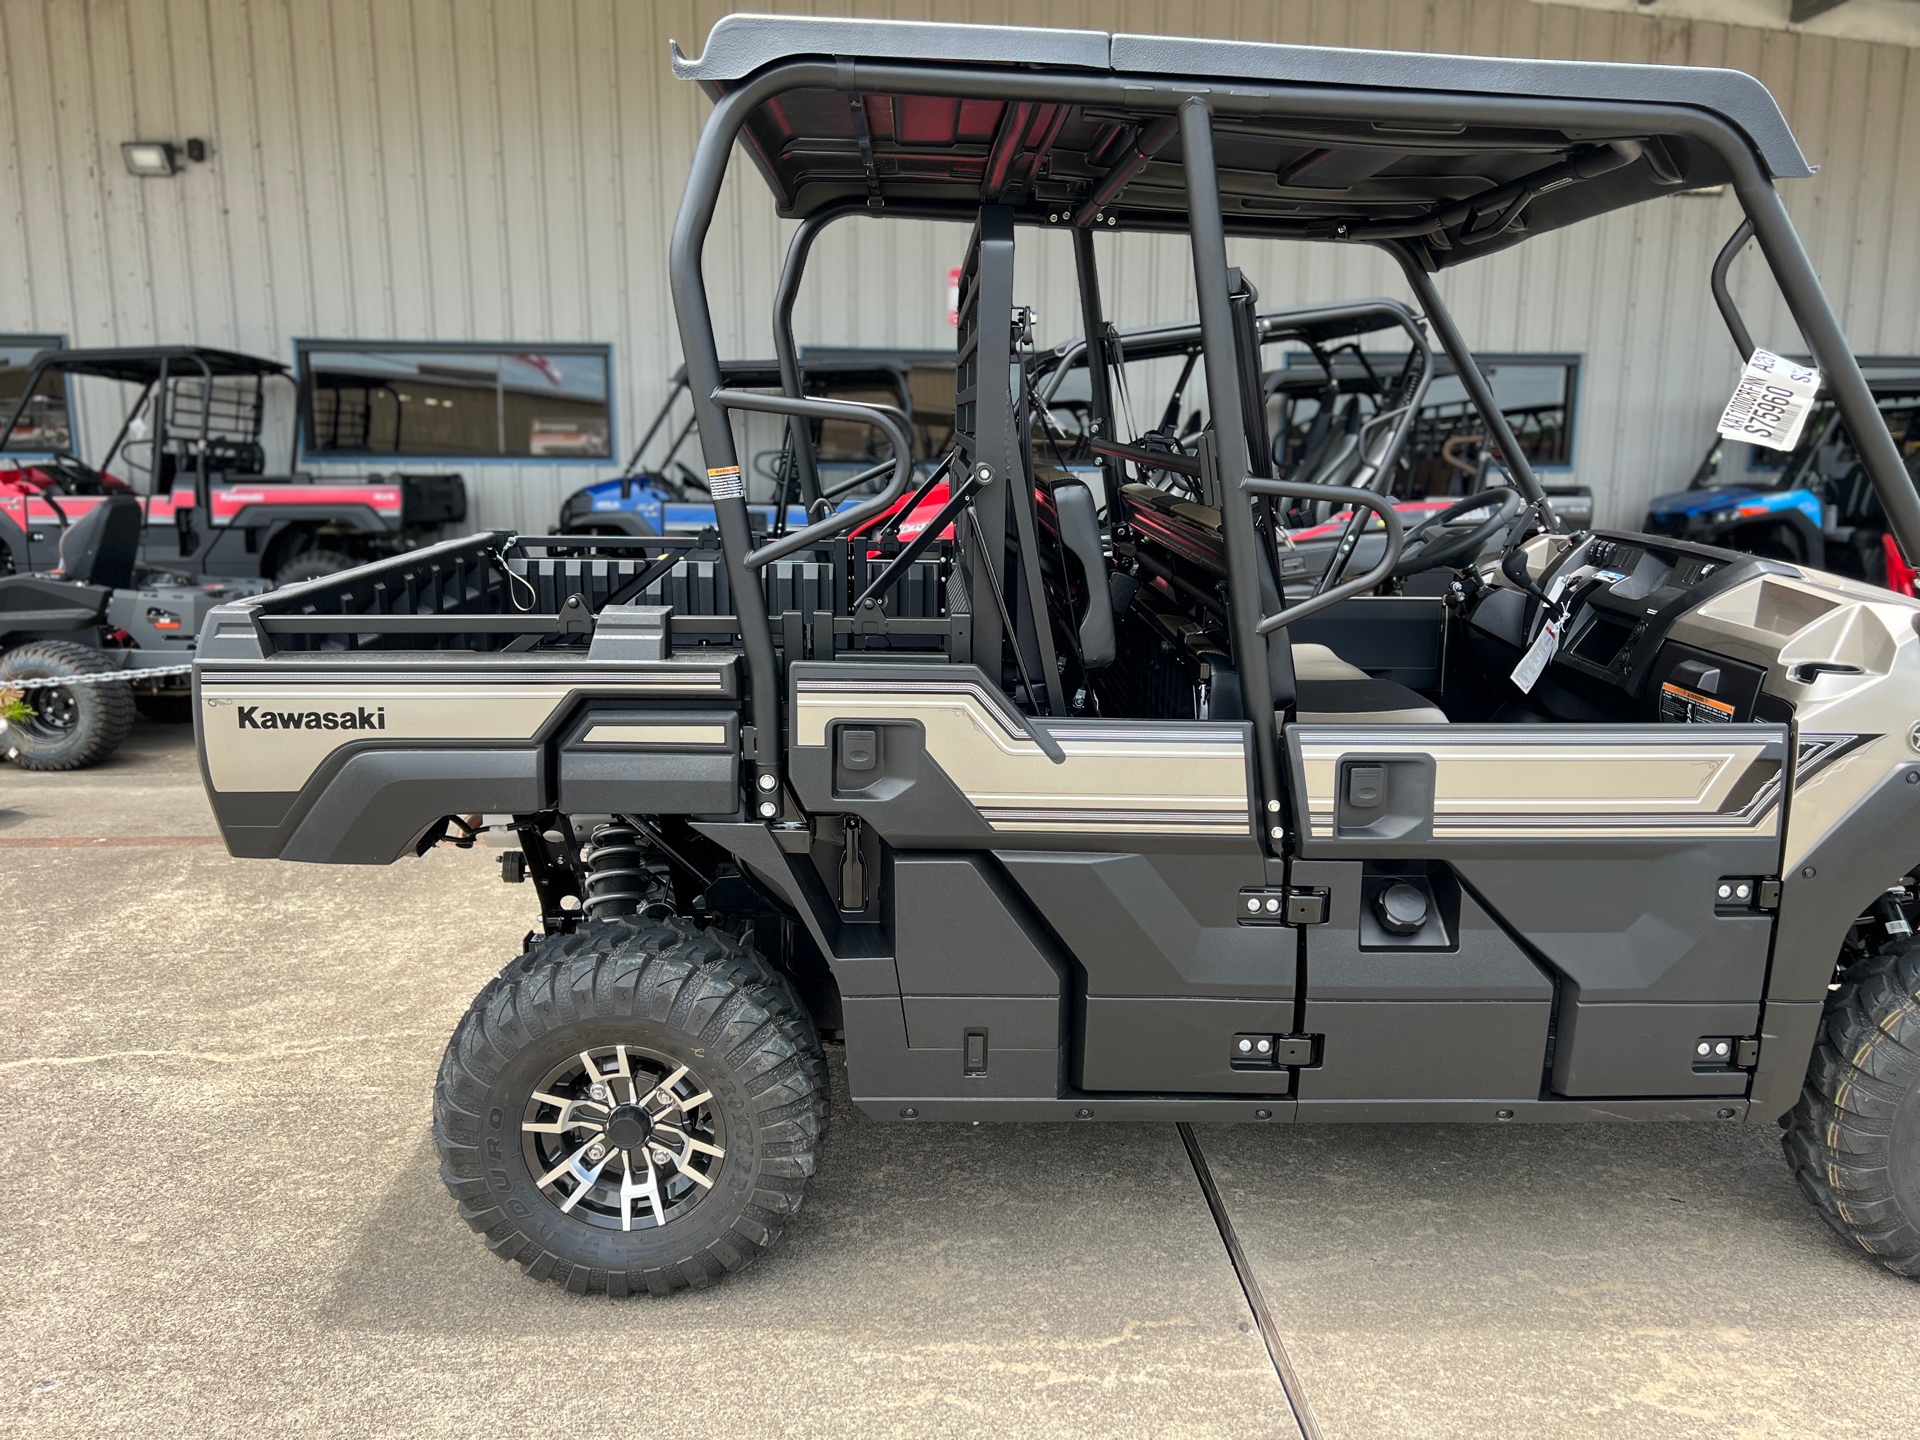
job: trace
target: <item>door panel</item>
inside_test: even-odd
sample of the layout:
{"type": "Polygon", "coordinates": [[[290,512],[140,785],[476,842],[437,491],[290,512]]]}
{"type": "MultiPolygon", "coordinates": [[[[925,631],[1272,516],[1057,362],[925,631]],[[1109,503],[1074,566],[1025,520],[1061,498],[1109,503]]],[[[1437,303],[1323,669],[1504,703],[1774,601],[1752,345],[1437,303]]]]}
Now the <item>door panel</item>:
{"type": "Polygon", "coordinates": [[[1416,1099],[1535,1099],[1542,1085],[1555,987],[1551,973],[1528,954],[1458,881],[1449,867],[1437,862],[1295,861],[1290,878],[1293,886],[1325,890],[1329,898],[1327,922],[1305,929],[1306,975],[1305,1033],[1320,1036],[1318,1064],[1299,1073],[1297,1094],[1303,1100],[1416,1099]],[[1395,884],[1411,885],[1426,898],[1428,918],[1409,934],[1389,931],[1377,916],[1382,894],[1395,884]]]}
{"type": "Polygon", "coordinates": [[[1279,1096],[1288,1093],[1291,1071],[1280,1063],[1284,1056],[1253,1048],[1262,1043],[1270,1047],[1293,1029],[1294,1007],[1290,1000],[1252,1000],[1089,997],[1078,1081],[1083,1091],[1182,1094],[1222,1093],[1279,1096]]]}
{"type": "Polygon", "coordinates": [[[1299,1072],[1297,1093],[1300,1100],[1412,1099],[1509,1100],[1536,1098],[1540,1088],[1551,1007],[1547,1001],[1350,1001],[1309,999],[1305,1007],[1307,1032],[1318,1037],[1320,1064],[1299,1072]]]}
{"type": "MultiPolygon", "coordinates": [[[[1252,830],[1252,724],[1215,721],[1023,720],[976,666],[811,662],[792,665],[793,787],[808,811],[856,815],[886,841],[893,857],[892,922],[903,1019],[899,1062],[957,1076],[962,1093],[1042,1072],[1046,1038],[1076,1014],[1077,1050],[1065,1072],[1104,1092],[1284,1094],[1289,1082],[1271,1040],[1293,1030],[1299,934],[1282,923],[1281,867],[1266,860],[1252,830]],[[1234,1064],[1234,1040],[1243,1033],[1267,1037],[1270,1047],[1234,1064]],[[1029,726],[1042,725],[1064,758],[1050,759],[1029,726]]],[[[862,1050],[863,1085],[884,1067],[862,1050]]]]}
{"type": "Polygon", "coordinates": [[[1431,844],[1434,853],[1471,854],[1508,841],[1588,841],[1761,840],[1777,849],[1786,728],[1778,725],[1567,725],[1331,726],[1291,725],[1286,740],[1294,793],[1304,799],[1300,853],[1311,858],[1398,854],[1402,841],[1336,833],[1342,759],[1363,757],[1375,764],[1430,756],[1435,770],[1431,844]]]}
{"type": "Polygon", "coordinates": [[[1298,931],[1276,924],[1242,923],[1245,892],[1263,887],[1264,866],[1260,856],[1106,854],[1000,851],[994,853],[1077,961],[1086,996],[1160,996],[1174,1001],[1184,996],[1290,998],[1295,992],[1298,931]]]}
{"type": "MultiPolygon", "coordinates": [[[[1444,873],[1559,979],[1552,1093],[1581,1096],[1704,1095],[1741,1093],[1746,1076],[1727,1067],[1694,1065],[1701,1037],[1751,1035],[1765,978],[1773,915],[1757,907],[1758,879],[1778,874],[1786,727],[1765,725],[1291,726],[1286,737],[1294,793],[1304,822],[1295,884],[1339,867],[1314,861],[1369,857],[1369,869],[1399,865],[1444,873]],[[1390,775],[1395,760],[1432,762],[1432,811],[1426,832],[1401,825],[1399,838],[1375,838],[1348,818],[1354,774],[1365,767],[1382,767],[1390,775]]],[[[1353,936],[1334,924],[1308,931],[1307,1009],[1345,993],[1335,978],[1370,969],[1353,936]]],[[[1437,961],[1432,999],[1449,999],[1466,957],[1437,961]]],[[[1364,768],[1359,798],[1393,781],[1364,768]]],[[[1537,1071],[1540,1057],[1530,1036],[1515,1040],[1537,1071]]],[[[1371,965],[1391,974],[1390,957],[1376,952],[1371,965]]]]}
{"type": "Polygon", "coordinates": [[[1287,1076],[1275,1063],[1261,1066],[1261,1051],[1239,1056],[1235,1040],[1250,1034],[1273,1039],[1293,1032],[1300,932],[1247,907],[1278,899],[1282,887],[1268,884],[1264,859],[1250,849],[1241,855],[1127,854],[998,851],[994,853],[1074,957],[1081,998],[1080,1083],[1089,1090],[1126,1092],[1280,1094],[1287,1090],[1287,1076]]]}
{"type": "Polygon", "coordinates": [[[857,814],[896,846],[954,846],[994,837],[998,842],[1114,840],[1135,846],[1151,838],[1223,841],[1254,851],[1250,819],[1250,724],[1232,722],[1039,720],[1064,754],[1063,763],[1052,761],[999,691],[973,666],[805,662],[792,666],[793,783],[808,810],[857,814]],[[835,761],[846,731],[877,731],[879,753],[867,770],[853,771],[835,761]]]}

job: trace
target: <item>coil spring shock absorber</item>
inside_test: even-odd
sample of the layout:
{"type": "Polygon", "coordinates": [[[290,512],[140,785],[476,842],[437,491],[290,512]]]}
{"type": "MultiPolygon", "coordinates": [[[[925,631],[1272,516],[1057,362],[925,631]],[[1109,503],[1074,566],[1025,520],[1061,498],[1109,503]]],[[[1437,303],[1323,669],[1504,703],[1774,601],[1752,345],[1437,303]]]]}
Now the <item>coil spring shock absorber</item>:
{"type": "Polygon", "coordinates": [[[635,826],[617,819],[597,827],[591,834],[583,863],[587,871],[582,906],[588,918],[605,918],[636,914],[653,898],[654,880],[645,863],[645,850],[635,826]]]}

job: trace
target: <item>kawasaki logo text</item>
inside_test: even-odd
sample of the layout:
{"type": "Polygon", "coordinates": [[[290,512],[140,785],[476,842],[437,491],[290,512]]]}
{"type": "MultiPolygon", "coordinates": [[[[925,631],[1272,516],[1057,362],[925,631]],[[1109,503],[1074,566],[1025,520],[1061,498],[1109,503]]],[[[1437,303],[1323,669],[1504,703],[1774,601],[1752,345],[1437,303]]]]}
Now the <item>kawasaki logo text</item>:
{"type": "Polygon", "coordinates": [[[239,706],[237,710],[238,727],[242,729],[311,730],[370,730],[387,728],[384,706],[371,710],[364,708],[343,711],[263,712],[256,706],[239,706]]]}

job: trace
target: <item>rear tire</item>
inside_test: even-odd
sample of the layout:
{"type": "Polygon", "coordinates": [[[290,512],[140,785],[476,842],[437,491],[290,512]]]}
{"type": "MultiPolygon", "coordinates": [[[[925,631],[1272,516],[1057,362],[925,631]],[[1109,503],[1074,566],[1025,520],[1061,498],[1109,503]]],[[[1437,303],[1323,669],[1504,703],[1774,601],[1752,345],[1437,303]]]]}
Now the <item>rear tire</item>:
{"type": "Polygon", "coordinates": [[[275,587],[283,587],[336,574],[354,567],[357,562],[343,553],[329,550],[307,550],[281,566],[272,577],[275,587]]]}
{"type": "Polygon", "coordinates": [[[781,977],[734,937],[680,920],[591,921],[576,934],[542,937],[478,995],[449,1042],[435,1092],[435,1137],[444,1180],[464,1219],[499,1257],[578,1293],[663,1294],[722,1278],[773,1245],[800,1204],[815,1162],[828,1108],[824,1066],[810,1021],[781,977]],[[655,1103],[679,1071],[674,1103],[655,1103]]]}
{"type": "MultiPolygon", "coordinates": [[[[25,702],[34,712],[31,718],[8,722],[0,742],[0,753],[24,770],[67,771],[95,764],[111,755],[130,733],[135,711],[130,687],[123,679],[105,683],[82,683],[67,687],[41,687],[21,692],[25,702]]],[[[98,651],[74,642],[53,640],[25,644],[0,657],[0,689],[11,679],[65,679],[118,673],[98,651]]]]}
{"type": "Polygon", "coordinates": [[[1831,1227],[1847,1241],[1899,1275],[1920,1277],[1920,946],[1856,962],[1830,997],[1802,1096],[1783,1123],[1786,1158],[1803,1192],[1831,1227]]]}

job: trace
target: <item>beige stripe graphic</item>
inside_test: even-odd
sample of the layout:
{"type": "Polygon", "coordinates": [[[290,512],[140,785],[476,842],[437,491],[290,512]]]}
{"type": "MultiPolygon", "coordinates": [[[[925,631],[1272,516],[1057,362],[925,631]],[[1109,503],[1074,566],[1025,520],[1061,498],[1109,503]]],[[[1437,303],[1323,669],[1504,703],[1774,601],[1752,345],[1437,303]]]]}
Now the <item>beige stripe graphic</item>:
{"type": "Polygon", "coordinates": [[[919,721],[930,755],[995,830],[1010,833],[1071,833],[1239,836],[1249,834],[1246,728],[1203,722],[1046,721],[1046,728],[1067,756],[1064,764],[1054,764],[997,701],[976,684],[917,681],[803,682],[796,687],[794,724],[798,744],[825,746],[831,722],[919,721]]]}
{"type": "Polygon", "coordinates": [[[581,737],[581,743],[672,745],[724,745],[728,739],[725,725],[621,724],[596,724],[581,737]]]}
{"type": "Polygon", "coordinates": [[[1410,740],[1405,730],[1307,727],[1296,727],[1313,838],[1334,838],[1334,811],[1340,759],[1347,756],[1431,755],[1435,762],[1434,839],[1772,837],[1779,833],[1781,770],[1776,744],[1750,732],[1722,733],[1722,727],[1660,726],[1660,734],[1624,737],[1618,729],[1573,735],[1560,728],[1551,741],[1526,743],[1487,734],[1410,740]]]}

